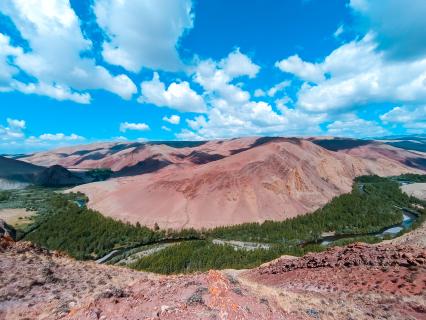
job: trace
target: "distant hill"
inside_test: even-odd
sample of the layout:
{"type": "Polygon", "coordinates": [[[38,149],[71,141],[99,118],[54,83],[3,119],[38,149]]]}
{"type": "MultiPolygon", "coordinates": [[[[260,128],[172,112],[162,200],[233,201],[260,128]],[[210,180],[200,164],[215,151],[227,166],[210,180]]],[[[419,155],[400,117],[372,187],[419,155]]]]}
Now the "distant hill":
{"type": "Polygon", "coordinates": [[[75,175],[65,168],[59,165],[55,165],[45,169],[36,175],[34,182],[37,186],[38,185],[49,187],[57,187],[77,185],[83,183],[83,179],[75,175]]]}
{"type": "Polygon", "coordinates": [[[80,184],[84,181],[79,177],[60,165],[55,165],[47,168],[22,161],[1,156],[0,157],[0,178],[12,182],[17,182],[33,184],[50,187],[55,187],[70,186],[80,184]]]}
{"type": "Polygon", "coordinates": [[[386,137],[378,138],[376,140],[393,146],[407,150],[411,150],[415,151],[426,152],[426,135],[410,135],[408,136],[390,136],[386,137]]]}
{"type": "Polygon", "coordinates": [[[44,170],[45,168],[41,166],[35,165],[25,162],[0,156],[0,178],[1,178],[23,182],[32,182],[35,176],[44,170]]]}
{"type": "Polygon", "coordinates": [[[33,155],[25,160],[37,163],[51,163],[55,160],[62,165],[68,164],[71,168],[111,168],[114,172],[113,179],[79,186],[75,190],[84,192],[90,199],[89,206],[108,216],[125,221],[151,226],[158,225],[163,228],[181,228],[186,227],[203,228],[269,220],[282,220],[312,211],[326,203],[339,194],[350,191],[354,177],[365,174],[396,175],[407,172],[418,172],[426,169],[422,155],[375,141],[350,139],[320,138],[316,140],[278,137],[247,137],[238,139],[209,141],[199,145],[172,147],[168,144],[105,143],[60,149],[33,155]]]}
{"type": "Polygon", "coordinates": [[[371,142],[372,141],[368,140],[353,139],[345,138],[323,139],[319,138],[320,139],[312,139],[312,142],[326,149],[333,151],[337,151],[346,149],[350,149],[370,144],[371,142]]]}
{"type": "MultiPolygon", "coordinates": [[[[45,167],[56,165],[75,170],[111,169],[111,179],[79,186],[75,189],[84,192],[90,199],[89,206],[108,216],[122,220],[152,226],[158,225],[164,228],[179,228],[186,227],[205,228],[249,222],[259,222],[267,220],[282,220],[312,211],[328,202],[334,197],[351,190],[354,177],[366,174],[393,175],[426,172],[426,158],[423,153],[404,150],[380,141],[329,137],[320,137],[307,139],[280,137],[247,137],[227,140],[217,140],[198,142],[107,142],[68,147],[33,154],[20,159],[26,162],[45,167]]],[[[57,172],[46,175],[53,181],[57,174],[64,180],[67,175],[57,172]]]]}

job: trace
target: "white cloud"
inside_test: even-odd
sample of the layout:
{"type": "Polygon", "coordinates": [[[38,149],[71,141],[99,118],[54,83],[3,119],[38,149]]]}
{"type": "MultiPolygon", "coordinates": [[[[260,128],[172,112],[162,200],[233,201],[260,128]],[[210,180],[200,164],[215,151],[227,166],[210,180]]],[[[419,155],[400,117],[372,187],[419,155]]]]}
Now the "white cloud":
{"type": "Polygon", "coordinates": [[[390,133],[385,129],[375,122],[359,118],[354,115],[349,115],[343,120],[338,120],[333,122],[327,126],[328,134],[333,136],[348,137],[373,137],[384,136],[390,133]]]}
{"type": "MultiPolygon", "coordinates": [[[[202,61],[197,65],[194,77],[194,81],[201,85],[206,90],[206,94],[211,97],[219,97],[230,103],[241,104],[239,103],[247,102],[250,98],[250,94],[246,91],[242,90],[239,86],[230,83],[234,78],[234,76],[229,74],[223,69],[221,68],[219,64],[211,60],[205,60],[207,61],[202,61]]],[[[224,60],[222,60],[222,65],[224,60]]]]}
{"type": "Polygon", "coordinates": [[[76,134],[72,133],[73,134],[69,135],[68,136],[62,133],[50,134],[51,133],[46,133],[39,136],[38,139],[44,141],[69,141],[84,140],[85,138],[76,134]]]}
{"type": "Polygon", "coordinates": [[[246,55],[241,53],[239,48],[232,52],[224,59],[222,59],[219,65],[230,78],[234,78],[242,76],[247,76],[253,78],[256,76],[260,69],[260,67],[252,62],[250,58],[246,55]]]}
{"type": "Polygon", "coordinates": [[[9,141],[18,140],[24,137],[24,133],[23,131],[26,127],[26,122],[23,120],[19,120],[15,119],[7,118],[7,126],[4,126],[0,125],[0,141],[9,141]]]}
{"type": "Polygon", "coordinates": [[[184,128],[181,132],[176,134],[176,137],[181,140],[194,141],[201,141],[205,140],[205,138],[189,130],[185,129],[184,128]]]}
{"type": "Polygon", "coordinates": [[[8,59],[12,57],[12,58],[23,54],[22,48],[13,47],[10,43],[10,38],[0,33],[0,91],[10,91],[9,84],[13,77],[15,75],[19,72],[18,68],[13,66],[8,63],[8,59]]]}
{"type": "Polygon", "coordinates": [[[426,105],[419,106],[402,106],[396,107],[384,114],[379,117],[384,123],[397,124],[402,124],[409,132],[418,133],[422,133],[426,131],[426,105]]]}
{"type": "MultiPolygon", "coordinates": [[[[0,46],[8,48],[7,56],[13,60],[8,62],[9,68],[5,73],[9,74],[9,82],[8,90],[18,90],[24,93],[35,93],[49,96],[56,99],[68,99],[81,103],[87,103],[91,100],[89,94],[78,92],[84,90],[104,89],[116,94],[127,100],[138,90],[129,77],[123,74],[115,76],[103,67],[95,64],[94,59],[81,57],[83,52],[91,50],[92,43],[83,36],[78,18],[67,0],[51,1],[41,1],[34,0],[18,1],[6,0],[0,2],[0,11],[11,18],[23,38],[27,40],[31,50],[25,53],[21,48],[12,48],[3,34],[0,38],[0,46]],[[26,84],[11,80],[11,76],[15,75],[19,69],[36,78],[37,82],[26,84]]],[[[0,54],[0,70],[2,64],[2,54],[0,54]]]]}
{"type": "Polygon", "coordinates": [[[382,53],[376,51],[376,44],[370,34],[362,39],[345,44],[335,50],[320,64],[315,65],[328,75],[327,79],[323,79],[315,85],[304,83],[299,91],[297,105],[306,110],[315,112],[338,111],[366,105],[373,103],[391,102],[396,103],[417,103],[426,102],[426,57],[417,60],[401,61],[387,61],[382,53]]]}
{"type": "Polygon", "coordinates": [[[28,94],[34,94],[47,96],[60,101],[66,100],[70,100],[78,103],[85,104],[89,104],[91,100],[90,94],[84,93],[72,92],[70,88],[56,84],[52,84],[52,85],[42,82],[34,84],[34,83],[25,84],[21,82],[16,81],[11,83],[11,87],[23,93],[28,94]]]}
{"type": "MultiPolygon", "coordinates": [[[[319,124],[320,115],[309,116],[297,110],[287,108],[281,103],[284,101],[288,102],[289,98],[284,97],[280,100],[275,108],[270,104],[263,101],[251,101],[249,93],[242,89],[243,84],[233,84],[232,81],[243,74],[243,72],[229,72],[223,67],[227,65],[226,59],[232,56],[232,52],[227,58],[223,59],[218,63],[212,60],[201,61],[197,66],[193,79],[205,89],[204,95],[209,105],[209,110],[205,116],[198,116],[192,119],[186,119],[189,129],[184,129],[175,136],[181,139],[201,140],[219,138],[227,138],[240,136],[270,134],[271,135],[296,134],[310,134],[320,131],[319,124]]],[[[279,91],[284,89],[289,83],[281,82],[267,91],[270,96],[274,96],[279,91]]],[[[258,91],[256,95],[261,96],[264,92],[258,91]]],[[[247,71],[244,75],[251,76],[247,71]]]]}
{"type": "Polygon", "coordinates": [[[104,43],[102,55],[106,61],[112,64],[121,66],[130,71],[137,72],[143,67],[173,71],[181,67],[181,63],[176,49],[179,39],[185,31],[193,26],[192,0],[182,0],[178,1],[160,0],[153,1],[149,0],[128,1],[116,0],[96,0],[94,10],[98,23],[108,36],[110,41],[104,43]]]}
{"type": "Polygon", "coordinates": [[[268,96],[273,97],[279,92],[288,87],[291,83],[290,81],[283,81],[270,88],[267,92],[268,96]]]}
{"type": "Polygon", "coordinates": [[[319,82],[324,80],[324,73],[321,67],[321,65],[303,61],[298,55],[294,55],[280,61],[276,62],[275,66],[279,68],[283,72],[291,73],[303,80],[314,82],[319,82]]]}
{"type": "Polygon", "coordinates": [[[180,116],[176,115],[172,115],[169,117],[165,116],[162,118],[163,120],[172,124],[175,124],[176,125],[180,123],[180,116]]]}
{"type": "Polygon", "coordinates": [[[120,124],[120,131],[123,132],[127,132],[125,131],[130,130],[145,131],[150,130],[150,127],[145,123],[134,123],[124,122],[120,124]]]}
{"type": "Polygon", "coordinates": [[[123,136],[115,136],[117,137],[113,137],[112,136],[111,141],[120,141],[118,142],[122,141],[126,141],[128,140],[127,137],[123,136]]]}
{"type": "Polygon", "coordinates": [[[26,122],[23,120],[19,120],[15,119],[7,118],[7,122],[10,128],[13,129],[20,130],[25,129],[26,125],[26,122]]]}
{"type": "Polygon", "coordinates": [[[426,1],[422,0],[411,0],[408,2],[404,0],[389,0],[385,1],[363,0],[350,0],[350,6],[355,12],[359,18],[359,24],[368,30],[373,32],[379,50],[383,50],[390,58],[402,59],[409,58],[417,58],[426,54],[426,38],[426,21],[425,17],[426,9],[426,1]]]}
{"type": "Polygon", "coordinates": [[[172,130],[168,127],[163,125],[161,128],[162,130],[170,132],[172,130]]]}
{"type": "Polygon", "coordinates": [[[141,103],[150,103],[160,107],[168,107],[183,112],[197,112],[199,113],[206,112],[207,109],[203,98],[190,88],[189,82],[183,81],[179,83],[172,82],[166,90],[165,84],[161,82],[158,73],[155,72],[152,80],[141,82],[141,88],[142,94],[138,100],[141,103]]]}
{"type": "Polygon", "coordinates": [[[291,85],[291,81],[286,80],[279,83],[266,90],[266,92],[262,89],[256,89],[254,92],[254,97],[266,97],[264,96],[274,97],[275,95],[291,85]]]}

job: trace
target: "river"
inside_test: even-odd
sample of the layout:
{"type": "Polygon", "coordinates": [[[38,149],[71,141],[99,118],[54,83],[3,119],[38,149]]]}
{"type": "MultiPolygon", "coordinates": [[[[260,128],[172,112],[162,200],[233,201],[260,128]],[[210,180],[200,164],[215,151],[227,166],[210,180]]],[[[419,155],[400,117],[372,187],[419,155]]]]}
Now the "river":
{"type": "Polygon", "coordinates": [[[358,237],[365,236],[374,236],[380,238],[384,238],[385,236],[389,236],[394,237],[400,233],[403,230],[409,229],[418,217],[417,213],[405,208],[401,208],[403,211],[403,219],[401,223],[389,226],[377,232],[357,234],[334,235],[322,237],[314,242],[310,243],[319,243],[322,245],[328,245],[338,240],[358,237]]]}

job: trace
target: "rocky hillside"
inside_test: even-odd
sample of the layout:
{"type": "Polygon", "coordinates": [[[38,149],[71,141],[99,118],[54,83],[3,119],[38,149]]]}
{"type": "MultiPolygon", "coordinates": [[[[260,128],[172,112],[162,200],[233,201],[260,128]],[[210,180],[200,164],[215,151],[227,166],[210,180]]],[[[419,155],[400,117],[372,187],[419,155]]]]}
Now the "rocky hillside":
{"type": "MultiPolygon", "coordinates": [[[[121,167],[124,159],[130,158],[122,153],[110,157],[117,157],[120,166],[115,168],[119,177],[102,182],[83,185],[75,189],[85,193],[90,199],[89,206],[108,216],[131,222],[151,226],[158,225],[163,228],[201,228],[269,220],[282,220],[312,211],[323,205],[336,196],[350,191],[354,177],[365,174],[396,175],[407,172],[421,172],[420,168],[412,167],[405,162],[419,155],[383,144],[383,150],[394,149],[398,152],[376,152],[370,156],[368,150],[363,153],[351,154],[348,150],[332,151],[304,139],[274,138],[246,138],[226,141],[211,141],[196,147],[174,148],[164,145],[145,146],[137,152],[138,156],[150,154],[149,158],[127,167],[121,167]]],[[[378,149],[379,145],[370,145],[372,149],[378,149]]]]}
{"type": "Polygon", "coordinates": [[[245,271],[228,270],[186,275],[162,276],[89,262],[78,262],[58,253],[46,251],[26,242],[18,242],[2,239],[0,243],[0,319],[126,319],[130,320],[145,319],[332,319],[423,319],[426,311],[426,251],[422,248],[417,248],[388,245],[373,246],[357,244],[342,248],[335,248],[319,254],[311,254],[301,258],[281,258],[274,262],[256,269],[245,271]]]}
{"type": "Polygon", "coordinates": [[[37,165],[49,166],[58,165],[71,169],[109,168],[113,170],[112,179],[105,181],[83,185],[75,189],[86,193],[90,198],[89,206],[105,215],[134,223],[138,222],[151,227],[158,225],[162,228],[206,228],[250,222],[261,222],[267,220],[282,220],[312,211],[323,205],[336,196],[351,190],[353,178],[362,174],[395,175],[410,172],[420,173],[426,171],[425,154],[400,149],[377,141],[328,138],[312,138],[308,139],[269,137],[248,137],[238,139],[197,142],[103,143],[64,148],[23,157],[19,159],[37,165]]]}

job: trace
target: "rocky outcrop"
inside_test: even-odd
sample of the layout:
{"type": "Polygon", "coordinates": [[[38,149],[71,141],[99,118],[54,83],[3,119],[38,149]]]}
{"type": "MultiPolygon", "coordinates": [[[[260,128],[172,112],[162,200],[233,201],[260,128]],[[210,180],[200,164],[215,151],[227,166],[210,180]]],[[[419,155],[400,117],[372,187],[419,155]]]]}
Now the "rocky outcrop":
{"type": "Polygon", "coordinates": [[[15,240],[16,238],[16,231],[13,227],[8,225],[4,220],[0,219],[0,239],[3,238],[9,240],[15,240]]]}
{"type": "Polygon", "coordinates": [[[421,250],[406,246],[396,246],[382,245],[372,246],[361,243],[356,243],[343,247],[334,247],[322,253],[314,253],[308,254],[301,258],[297,259],[284,259],[278,261],[258,270],[258,274],[281,274],[295,270],[304,269],[331,268],[342,268],[361,267],[365,266],[370,268],[375,267],[403,267],[407,268],[414,267],[426,267],[426,250],[421,250]]]}
{"type": "Polygon", "coordinates": [[[93,319],[126,319],[130,320],[143,319],[268,319],[292,319],[273,301],[261,300],[257,295],[241,285],[238,281],[219,271],[189,275],[161,276],[115,267],[86,262],[77,262],[63,255],[46,251],[26,242],[17,242],[1,254],[0,273],[0,319],[74,319],[78,320],[93,319]]]}
{"type": "Polygon", "coordinates": [[[163,276],[89,262],[78,262],[62,254],[45,250],[26,242],[12,242],[1,252],[0,269],[0,319],[129,319],[262,319],[266,320],[285,319],[291,320],[314,319],[332,320],[341,319],[423,319],[426,311],[426,284],[425,249],[387,245],[376,246],[357,244],[342,248],[335,248],[323,253],[312,254],[299,258],[282,258],[269,265],[246,271],[227,270],[185,275],[163,276]]]}

